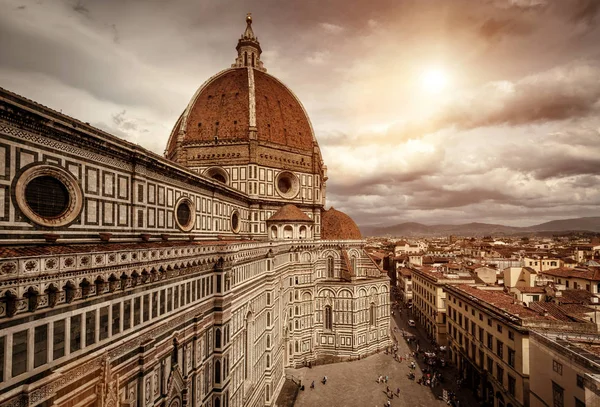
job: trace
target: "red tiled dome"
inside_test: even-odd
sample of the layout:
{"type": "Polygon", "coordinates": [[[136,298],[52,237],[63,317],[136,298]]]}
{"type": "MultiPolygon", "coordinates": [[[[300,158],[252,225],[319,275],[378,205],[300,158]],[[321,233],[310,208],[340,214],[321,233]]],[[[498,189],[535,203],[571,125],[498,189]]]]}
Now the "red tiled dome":
{"type": "Polygon", "coordinates": [[[326,240],[361,240],[362,238],[361,232],[355,222],[347,215],[341,211],[335,210],[333,207],[328,210],[323,210],[321,217],[321,239],[326,240]]]}
{"type": "Polygon", "coordinates": [[[302,222],[312,222],[314,221],[310,218],[296,206],[292,204],[288,204],[279,209],[275,214],[270,217],[267,221],[279,221],[302,222]]]}
{"type": "Polygon", "coordinates": [[[256,137],[261,145],[292,148],[296,151],[312,154],[315,141],[311,125],[303,107],[293,93],[283,84],[271,75],[254,68],[228,68],[207,81],[196,93],[174,127],[165,154],[167,158],[174,159],[178,139],[182,146],[208,144],[218,142],[242,142],[249,141],[253,130],[256,129],[256,137]]]}

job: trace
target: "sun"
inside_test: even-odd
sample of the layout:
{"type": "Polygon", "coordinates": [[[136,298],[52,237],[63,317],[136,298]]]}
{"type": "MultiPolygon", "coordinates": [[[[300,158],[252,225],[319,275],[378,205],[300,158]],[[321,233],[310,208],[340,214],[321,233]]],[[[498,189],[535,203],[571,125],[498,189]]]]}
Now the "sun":
{"type": "Polygon", "coordinates": [[[448,86],[449,78],[447,74],[444,70],[437,68],[430,68],[422,72],[420,79],[422,88],[426,91],[432,93],[441,93],[448,86]]]}

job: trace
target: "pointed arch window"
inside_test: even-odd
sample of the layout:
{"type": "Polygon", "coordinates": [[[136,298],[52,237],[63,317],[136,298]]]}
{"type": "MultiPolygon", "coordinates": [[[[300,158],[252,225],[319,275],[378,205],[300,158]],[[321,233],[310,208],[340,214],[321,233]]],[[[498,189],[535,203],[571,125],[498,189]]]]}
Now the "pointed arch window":
{"type": "Polygon", "coordinates": [[[215,348],[221,348],[221,331],[220,329],[216,329],[215,332],[215,348]]]}
{"type": "Polygon", "coordinates": [[[216,361],[215,364],[215,372],[214,370],[215,376],[215,383],[217,383],[217,384],[221,383],[221,365],[220,361],[216,361]]]}
{"type": "Polygon", "coordinates": [[[334,258],[330,256],[327,260],[327,278],[334,278],[334,258]]]}
{"type": "Polygon", "coordinates": [[[325,329],[330,330],[332,330],[332,310],[331,306],[327,305],[324,310],[324,325],[325,329]]]}

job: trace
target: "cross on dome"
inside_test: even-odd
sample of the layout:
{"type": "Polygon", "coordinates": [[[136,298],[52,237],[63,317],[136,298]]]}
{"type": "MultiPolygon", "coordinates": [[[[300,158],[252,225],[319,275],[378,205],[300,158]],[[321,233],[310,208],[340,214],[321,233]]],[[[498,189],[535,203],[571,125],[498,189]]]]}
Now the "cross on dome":
{"type": "Polygon", "coordinates": [[[255,35],[252,28],[252,17],[251,13],[247,13],[246,20],[246,29],[238,41],[236,48],[238,55],[232,67],[251,67],[264,72],[266,71],[260,58],[262,51],[258,39],[255,35]]]}

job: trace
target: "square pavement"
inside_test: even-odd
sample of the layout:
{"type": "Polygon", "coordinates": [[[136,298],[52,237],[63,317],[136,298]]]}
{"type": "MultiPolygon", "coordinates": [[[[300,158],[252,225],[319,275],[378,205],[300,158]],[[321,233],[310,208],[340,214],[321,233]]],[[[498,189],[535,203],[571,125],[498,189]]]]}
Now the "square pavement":
{"type": "MultiPolygon", "coordinates": [[[[412,357],[407,361],[398,362],[389,354],[384,352],[356,361],[316,366],[312,368],[286,369],[286,372],[300,379],[305,387],[305,391],[299,391],[294,407],[362,407],[385,406],[388,400],[386,393],[386,386],[393,390],[394,396],[390,401],[392,406],[429,407],[443,406],[447,404],[440,399],[433,393],[441,394],[443,388],[455,388],[454,382],[450,381],[437,385],[435,389],[420,385],[406,377],[410,371],[409,364],[412,357]],[[377,379],[380,375],[389,377],[388,383],[378,384],[377,379]],[[322,377],[326,375],[328,379],[326,385],[321,383],[322,377]],[[310,389],[311,381],[315,381],[315,389],[310,389]],[[396,397],[396,388],[400,388],[400,396],[396,397]]],[[[398,355],[402,356],[413,351],[401,336],[400,329],[394,333],[398,344],[398,355]]],[[[396,314],[392,326],[407,326],[396,314]]],[[[419,378],[422,374],[418,360],[415,376],[419,378]]],[[[463,406],[479,405],[471,401],[463,406]]],[[[454,376],[454,374],[444,372],[444,376],[454,376]]]]}

